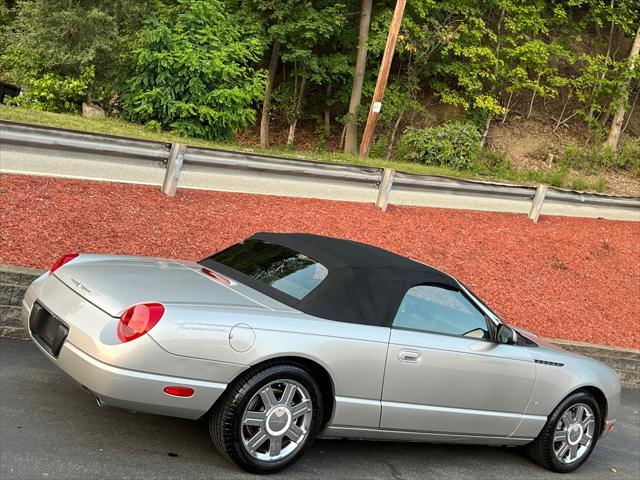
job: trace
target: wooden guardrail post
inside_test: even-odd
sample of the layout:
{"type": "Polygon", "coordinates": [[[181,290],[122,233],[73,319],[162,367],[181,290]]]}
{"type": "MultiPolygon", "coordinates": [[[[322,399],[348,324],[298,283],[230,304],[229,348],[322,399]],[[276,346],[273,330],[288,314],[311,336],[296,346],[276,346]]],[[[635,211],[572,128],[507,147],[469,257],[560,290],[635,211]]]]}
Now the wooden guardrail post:
{"type": "Polygon", "coordinates": [[[539,185],[536,190],[532,203],[532,205],[530,210],[529,217],[534,223],[537,223],[539,218],[543,203],[546,195],[547,189],[547,185],[539,185]]]}
{"type": "Polygon", "coordinates": [[[165,176],[161,190],[166,195],[174,197],[177,189],[178,180],[184,159],[185,151],[185,146],[178,143],[172,143],[165,173],[165,176]]]}
{"type": "Polygon", "coordinates": [[[388,168],[384,168],[376,202],[376,206],[380,208],[384,213],[387,209],[389,198],[390,192],[392,188],[394,175],[395,175],[395,170],[388,168]]]}

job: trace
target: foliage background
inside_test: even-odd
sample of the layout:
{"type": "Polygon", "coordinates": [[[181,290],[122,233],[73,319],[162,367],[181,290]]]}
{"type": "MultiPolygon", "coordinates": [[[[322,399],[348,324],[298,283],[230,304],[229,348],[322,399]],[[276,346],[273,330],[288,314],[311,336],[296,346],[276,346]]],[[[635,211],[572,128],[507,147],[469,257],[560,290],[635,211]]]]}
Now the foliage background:
{"type": "MultiPolygon", "coordinates": [[[[6,0],[0,7],[0,77],[23,88],[24,94],[11,103],[54,112],[78,112],[83,101],[100,104],[109,115],[141,123],[151,131],[170,130],[180,135],[227,141],[252,130],[260,113],[272,45],[279,45],[271,121],[289,130],[288,143],[295,148],[295,127],[299,120],[314,141],[315,148],[338,150],[347,113],[354,66],[361,4],[360,0],[6,0]]],[[[541,158],[553,157],[564,169],[581,169],[589,173],[614,170],[640,175],[640,127],[629,119],[639,114],[640,62],[631,70],[627,56],[640,24],[640,0],[448,0],[410,0],[406,9],[372,154],[385,158],[395,158],[464,170],[500,167],[501,175],[509,170],[509,161],[487,162],[486,147],[498,148],[500,129],[518,122],[534,121],[544,125],[548,134],[558,138],[571,131],[570,145],[551,139],[541,158]],[[601,146],[616,109],[623,104],[628,112],[619,152],[607,152],[601,146]],[[458,156],[464,142],[464,158],[458,156]]],[[[395,1],[374,1],[369,39],[364,96],[357,118],[362,125],[372,93],[395,1]]]]}

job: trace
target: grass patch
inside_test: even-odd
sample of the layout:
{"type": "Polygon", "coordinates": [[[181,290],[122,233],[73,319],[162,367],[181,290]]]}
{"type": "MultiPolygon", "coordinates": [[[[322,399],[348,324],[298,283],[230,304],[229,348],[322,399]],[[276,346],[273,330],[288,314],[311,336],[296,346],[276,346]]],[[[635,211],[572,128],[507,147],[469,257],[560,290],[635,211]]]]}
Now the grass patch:
{"type": "MultiPolygon", "coordinates": [[[[525,184],[535,184],[544,183],[558,187],[603,192],[606,187],[606,179],[600,178],[594,181],[568,168],[567,162],[553,169],[517,171],[511,164],[506,154],[486,149],[480,152],[477,159],[464,170],[459,170],[445,166],[426,165],[421,163],[407,161],[389,160],[374,157],[362,160],[356,156],[335,152],[316,151],[312,152],[293,152],[285,147],[266,149],[245,147],[232,143],[223,143],[176,135],[170,132],[149,130],[142,125],[130,123],[116,118],[86,119],[80,115],[46,112],[23,108],[0,105],[0,119],[9,121],[103,134],[129,137],[162,142],[177,142],[200,147],[225,149],[281,156],[286,158],[321,161],[335,163],[364,166],[393,168],[397,171],[422,175],[445,176],[463,179],[491,181],[525,184]]],[[[636,151],[632,151],[628,156],[632,157],[636,151]]],[[[386,148],[380,148],[380,155],[386,148]]]]}
{"type": "Polygon", "coordinates": [[[615,169],[629,172],[635,177],[640,178],[640,140],[632,138],[628,136],[623,136],[620,141],[620,145],[617,154],[610,150],[599,147],[579,147],[571,145],[566,148],[559,156],[559,164],[574,169],[581,170],[593,175],[609,169],[615,169]]]}
{"type": "MultiPolygon", "coordinates": [[[[0,105],[0,119],[9,121],[68,129],[103,134],[130,137],[148,140],[166,142],[178,142],[196,146],[219,148],[225,144],[195,138],[183,137],[167,132],[161,132],[150,130],[139,124],[130,123],[120,119],[108,117],[95,119],[88,119],[77,114],[44,112],[32,109],[0,105]]],[[[225,148],[230,148],[231,144],[227,144],[225,148]]]]}

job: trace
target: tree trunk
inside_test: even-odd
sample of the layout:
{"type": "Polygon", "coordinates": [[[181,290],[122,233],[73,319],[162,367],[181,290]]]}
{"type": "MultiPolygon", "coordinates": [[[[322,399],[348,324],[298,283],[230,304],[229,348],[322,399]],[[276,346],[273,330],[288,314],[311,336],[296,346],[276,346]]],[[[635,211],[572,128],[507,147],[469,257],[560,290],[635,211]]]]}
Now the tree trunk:
{"type": "Polygon", "coordinates": [[[627,116],[627,119],[622,129],[622,133],[624,133],[627,128],[630,121],[637,102],[638,98],[640,95],[640,89],[639,87],[634,98],[634,100],[627,116]]]}
{"type": "Polygon", "coordinates": [[[501,126],[504,126],[510,110],[510,106],[512,101],[513,95],[513,91],[511,91],[506,105],[505,108],[505,112],[501,122],[501,126]]]}
{"type": "Polygon", "coordinates": [[[269,145],[269,134],[270,114],[270,110],[272,95],[277,68],[280,44],[278,40],[274,40],[273,44],[268,73],[268,83],[266,88],[262,111],[260,129],[260,146],[266,149],[269,145]]]}
{"type": "Polygon", "coordinates": [[[358,111],[361,101],[365,72],[367,52],[367,46],[372,7],[372,0],[362,0],[361,15],[359,25],[359,33],[356,62],[353,82],[349,108],[349,116],[346,124],[344,148],[344,153],[351,154],[356,154],[357,146],[357,139],[358,135],[357,130],[358,125],[357,118],[358,111]]]}
{"type": "Polygon", "coordinates": [[[566,110],[566,108],[570,100],[572,95],[572,91],[570,89],[565,100],[563,107],[556,122],[556,124],[554,128],[553,127],[553,131],[556,131],[560,126],[563,122],[563,117],[566,110]]]}
{"type": "MultiPolygon", "coordinates": [[[[502,40],[501,35],[502,27],[505,15],[505,8],[501,9],[499,20],[498,20],[496,32],[497,34],[495,52],[496,61],[494,67],[494,77],[497,78],[498,71],[499,67],[499,62],[502,40]]],[[[484,148],[488,137],[491,123],[493,115],[489,113],[486,120],[484,129],[481,137],[480,144],[480,148],[484,148]]]]}
{"type": "MultiPolygon", "coordinates": [[[[528,112],[526,118],[528,121],[531,117],[534,103],[536,96],[536,90],[533,90],[529,105],[528,112]]],[[[537,78],[536,82],[536,86],[539,86],[542,74],[540,73],[537,78]]]]}
{"type": "MultiPolygon", "coordinates": [[[[618,147],[626,110],[626,105],[628,101],[629,91],[629,81],[623,88],[621,97],[619,100],[619,105],[614,116],[607,140],[604,145],[604,147],[616,151],[618,147]]],[[[640,50],[640,28],[639,26],[628,58],[628,68],[630,72],[635,68],[635,64],[640,50]]]]}
{"type": "Polygon", "coordinates": [[[493,115],[489,114],[485,122],[485,126],[481,137],[480,144],[480,148],[484,148],[488,137],[490,126],[492,120],[492,116],[493,115]]]}
{"type": "Polygon", "coordinates": [[[536,95],[536,91],[534,90],[532,93],[531,98],[529,103],[528,112],[526,118],[528,120],[531,118],[533,107],[536,95]]]}
{"type": "Polygon", "coordinates": [[[404,114],[404,109],[402,109],[395,123],[391,133],[389,143],[386,154],[386,160],[389,160],[391,157],[396,135],[403,116],[404,114]]]}
{"type": "Polygon", "coordinates": [[[302,100],[306,84],[307,76],[306,67],[303,72],[301,77],[301,81],[297,98],[293,100],[297,103],[295,103],[293,119],[289,127],[289,131],[287,141],[287,147],[292,148],[294,143],[295,137],[295,132],[300,113],[302,100]]]}
{"type": "Polygon", "coordinates": [[[343,149],[346,133],[346,124],[344,124],[342,130],[339,145],[339,150],[341,150],[343,149]]]}
{"type": "Polygon", "coordinates": [[[330,107],[329,103],[331,94],[331,84],[327,84],[325,105],[324,118],[324,129],[325,141],[327,141],[330,134],[331,129],[330,116],[330,107]]]}

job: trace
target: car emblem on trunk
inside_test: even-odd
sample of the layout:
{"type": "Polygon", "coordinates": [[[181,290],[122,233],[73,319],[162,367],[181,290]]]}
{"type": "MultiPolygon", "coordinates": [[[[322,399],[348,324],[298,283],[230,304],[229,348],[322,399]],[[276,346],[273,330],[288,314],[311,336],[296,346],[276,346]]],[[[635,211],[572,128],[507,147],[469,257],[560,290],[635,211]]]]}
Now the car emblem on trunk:
{"type": "Polygon", "coordinates": [[[91,294],[92,292],[80,282],[72,278],[71,277],[71,281],[78,289],[82,290],[88,294],[91,294]]]}

